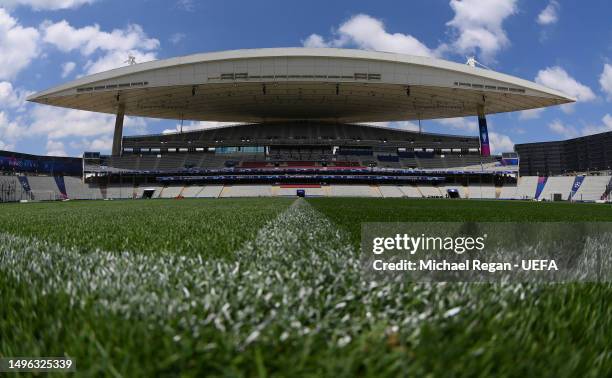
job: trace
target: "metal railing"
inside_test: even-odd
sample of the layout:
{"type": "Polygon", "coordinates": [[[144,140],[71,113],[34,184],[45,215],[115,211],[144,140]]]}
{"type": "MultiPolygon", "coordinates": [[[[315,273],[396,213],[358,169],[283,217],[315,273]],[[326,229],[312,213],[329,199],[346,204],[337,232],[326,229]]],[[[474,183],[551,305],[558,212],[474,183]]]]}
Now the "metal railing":
{"type": "Polygon", "coordinates": [[[26,192],[20,184],[16,182],[0,182],[0,203],[9,202],[18,202],[22,200],[32,200],[32,196],[30,192],[26,192]]]}

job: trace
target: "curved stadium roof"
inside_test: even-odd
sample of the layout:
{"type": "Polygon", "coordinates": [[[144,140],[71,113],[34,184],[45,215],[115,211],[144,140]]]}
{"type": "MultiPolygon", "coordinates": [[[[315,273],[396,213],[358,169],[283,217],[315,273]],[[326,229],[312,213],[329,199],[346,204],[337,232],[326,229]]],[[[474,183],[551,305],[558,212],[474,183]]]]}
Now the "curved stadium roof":
{"type": "Polygon", "coordinates": [[[84,77],[30,96],[29,101],[62,107],[115,114],[120,103],[125,105],[125,115],[173,119],[244,122],[282,121],[295,119],[340,122],[370,122],[441,118],[476,115],[478,106],[484,104],[486,113],[510,112],[574,102],[567,95],[526,80],[489,70],[432,58],[360,50],[315,48],[273,48],[206,53],[136,64],[84,77]]]}

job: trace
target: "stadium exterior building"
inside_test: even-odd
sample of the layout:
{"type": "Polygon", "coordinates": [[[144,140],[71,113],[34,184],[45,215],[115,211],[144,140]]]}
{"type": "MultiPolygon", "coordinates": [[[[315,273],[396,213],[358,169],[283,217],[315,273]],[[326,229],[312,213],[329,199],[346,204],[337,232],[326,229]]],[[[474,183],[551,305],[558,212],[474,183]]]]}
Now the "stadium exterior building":
{"type": "MultiPolygon", "coordinates": [[[[64,198],[138,198],[149,195],[162,198],[289,195],[307,191],[307,195],[401,197],[536,198],[549,192],[539,190],[538,179],[525,178],[517,185],[517,155],[491,156],[486,119],[487,114],[518,111],[564,104],[575,101],[562,93],[522,79],[478,67],[474,64],[459,64],[437,59],[389,53],[342,49],[274,48],[207,53],[136,64],[84,77],[30,96],[29,102],[116,115],[112,154],[107,156],[96,152],[85,152],[82,160],[84,182],[55,176],[55,181],[23,178],[10,184],[46,197],[50,187],[64,198]],[[226,121],[228,126],[158,135],[122,136],[125,115],[186,121],[226,121]],[[479,136],[462,136],[424,133],[420,127],[420,120],[475,116],[479,122],[479,136]],[[389,127],[389,122],[412,121],[410,130],[389,127]]],[[[597,181],[589,193],[576,192],[584,199],[600,199],[606,183],[597,181]]],[[[592,187],[589,179],[582,190],[592,187]]]]}
{"type": "Polygon", "coordinates": [[[591,172],[604,172],[608,175],[612,168],[612,131],[603,133],[560,141],[520,144],[516,145],[515,149],[520,156],[521,161],[520,170],[520,175],[543,175],[547,176],[591,172]]]}

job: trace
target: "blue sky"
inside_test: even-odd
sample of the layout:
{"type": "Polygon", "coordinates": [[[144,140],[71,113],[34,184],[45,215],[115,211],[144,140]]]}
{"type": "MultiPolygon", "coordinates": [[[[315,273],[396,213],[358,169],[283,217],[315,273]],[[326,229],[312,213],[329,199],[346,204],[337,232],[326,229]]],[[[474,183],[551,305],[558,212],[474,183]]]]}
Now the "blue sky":
{"type": "MultiPolygon", "coordinates": [[[[578,99],[577,104],[536,112],[489,115],[492,145],[496,152],[511,150],[514,143],[554,140],[612,130],[612,3],[608,0],[514,0],[298,1],[92,0],[0,0],[0,148],[31,153],[79,156],[84,150],[109,152],[114,119],[110,116],[48,107],[25,103],[24,98],[29,94],[87,74],[124,65],[129,54],[139,62],[201,52],[245,48],[299,46],[360,48],[432,56],[463,63],[471,54],[491,69],[535,81],[562,91],[578,99]]],[[[422,122],[425,131],[477,135],[475,118],[422,122]]],[[[126,134],[158,133],[176,128],[177,122],[133,118],[126,121],[126,134]]],[[[414,128],[413,122],[389,124],[389,127],[414,128]]],[[[190,128],[207,127],[215,123],[187,123],[190,128]]]]}

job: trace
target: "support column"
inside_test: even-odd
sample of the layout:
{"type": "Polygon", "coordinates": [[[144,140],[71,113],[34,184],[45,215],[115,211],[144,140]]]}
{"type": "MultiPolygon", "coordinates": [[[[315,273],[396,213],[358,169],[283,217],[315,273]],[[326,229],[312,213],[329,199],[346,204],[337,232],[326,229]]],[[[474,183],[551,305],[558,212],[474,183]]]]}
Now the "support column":
{"type": "Polygon", "coordinates": [[[490,157],[490,149],[488,131],[486,118],[483,105],[478,105],[478,118],[480,138],[480,150],[481,156],[486,157],[490,157]]]}
{"type": "Polygon", "coordinates": [[[118,106],[115,125],[113,140],[112,152],[112,156],[122,156],[122,138],[123,128],[125,109],[125,104],[121,103],[118,106]]]}

